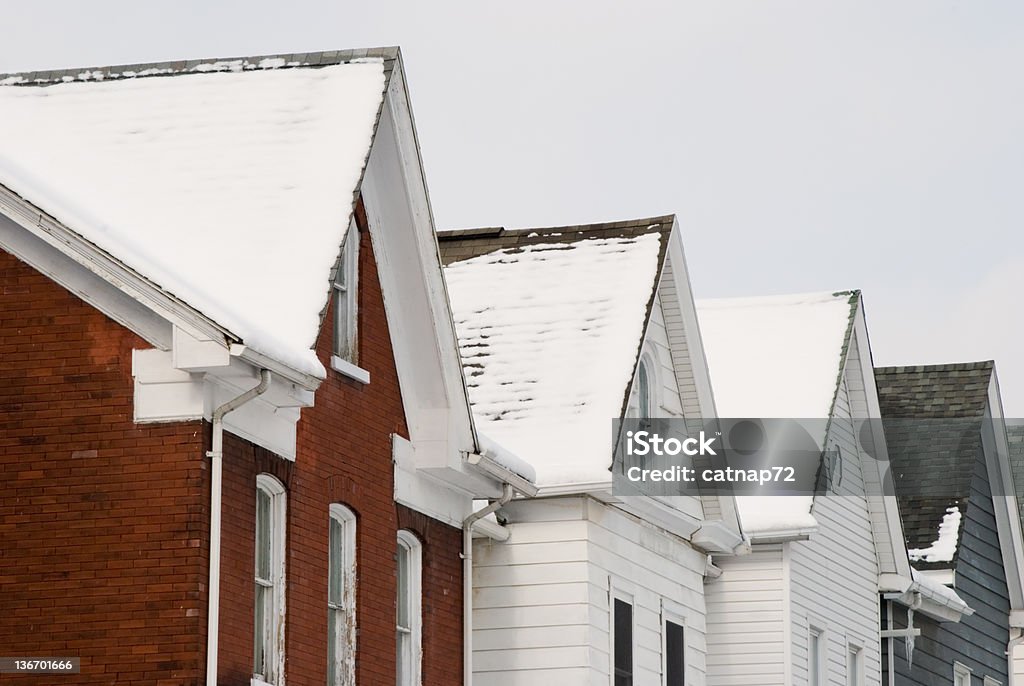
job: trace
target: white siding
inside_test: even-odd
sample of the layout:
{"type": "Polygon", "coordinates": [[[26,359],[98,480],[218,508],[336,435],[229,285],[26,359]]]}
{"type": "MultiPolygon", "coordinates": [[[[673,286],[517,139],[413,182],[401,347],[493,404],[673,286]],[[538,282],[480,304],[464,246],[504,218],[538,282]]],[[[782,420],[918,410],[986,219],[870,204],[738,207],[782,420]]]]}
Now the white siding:
{"type": "Polygon", "coordinates": [[[761,686],[780,686],[785,683],[786,648],[784,623],[787,585],[784,576],[782,544],[756,546],[750,555],[722,558],[718,563],[723,572],[718,579],[708,579],[705,586],[707,607],[708,686],[735,686],[753,684],[761,686]]]}
{"type": "Polygon", "coordinates": [[[587,497],[570,497],[514,503],[507,508],[512,535],[506,543],[479,540],[474,546],[474,672],[479,683],[495,686],[592,685],[608,686],[610,679],[609,585],[621,588],[633,596],[636,646],[634,683],[638,686],[658,686],[661,682],[661,609],[664,601],[685,617],[687,648],[687,684],[704,685],[705,663],[705,613],[702,582],[705,557],[686,542],[617,509],[587,497]]]}
{"type": "Polygon", "coordinates": [[[807,652],[809,628],[812,624],[825,631],[827,646],[827,684],[846,686],[846,643],[851,642],[863,648],[865,681],[867,685],[880,684],[880,611],[878,589],[878,565],[867,502],[864,495],[861,461],[850,420],[850,400],[845,377],[859,372],[857,357],[853,356],[847,360],[847,369],[837,397],[829,438],[840,446],[843,458],[842,478],[835,495],[815,498],[813,513],[819,527],[808,541],[790,543],[792,660],[794,683],[806,683],[808,658],[807,652]]]}

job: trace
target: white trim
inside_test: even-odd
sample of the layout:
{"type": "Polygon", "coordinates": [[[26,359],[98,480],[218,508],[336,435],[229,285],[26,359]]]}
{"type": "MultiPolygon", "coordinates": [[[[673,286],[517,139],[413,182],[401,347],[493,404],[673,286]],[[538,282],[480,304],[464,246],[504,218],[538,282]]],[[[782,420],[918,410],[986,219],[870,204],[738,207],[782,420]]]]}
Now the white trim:
{"type": "Polygon", "coordinates": [[[329,660],[328,669],[336,672],[329,684],[343,686],[353,686],[355,682],[355,662],[357,650],[356,604],[357,598],[356,586],[357,580],[356,558],[357,518],[350,508],[333,502],[329,507],[329,518],[331,526],[336,520],[342,528],[341,556],[344,566],[341,576],[342,593],[343,597],[341,607],[334,607],[330,599],[331,567],[332,555],[330,531],[328,537],[329,548],[328,559],[328,615],[334,610],[340,611],[344,619],[342,626],[343,631],[336,633],[335,658],[339,664],[332,665],[329,660]],[[344,660],[337,660],[339,647],[345,650],[344,660]]]}
{"type": "Polygon", "coordinates": [[[332,355],[331,360],[331,368],[335,371],[341,374],[357,381],[363,384],[370,384],[370,373],[366,370],[336,355],[332,355]]]}
{"type": "MultiPolygon", "coordinates": [[[[421,682],[422,648],[422,543],[410,530],[402,529],[397,532],[398,546],[403,547],[408,551],[409,560],[408,579],[409,583],[408,596],[410,603],[410,630],[412,645],[412,663],[409,667],[410,680],[396,686],[420,686],[421,682]]],[[[397,655],[398,660],[403,659],[397,655]]]]}
{"type": "Polygon", "coordinates": [[[863,686],[866,682],[866,678],[864,670],[865,664],[865,655],[864,642],[857,640],[851,640],[848,635],[845,646],[846,653],[844,659],[846,663],[846,682],[847,686],[863,686]],[[856,662],[856,672],[857,678],[855,682],[851,679],[851,654],[856,662]]]}
{"type": "Polygon", "coordinates": [[[681,605],[670,600],[662,598],[661,603],[660,623],[661,645],[661,686],[670,686],[668,682],[667,665],[668,659],[667,648],[667,623],[672,622],[683,629],[683,684],[687,683],[686,672],[689,665],[689,640],[690,628],[687,624],[685,610],[681,605]]]}
{"type": "Polygon", "coordinates": [[[636,607],[634,585],[618,578],[609,576],[608,605],[609,669],[608,677],[610,686],[615,686],[615,646],[616,642],[615,629],[615,601],[618,600],[629,605],[630,609],[631,630],[630,667],[635,682],[637,663],[636,658],[637,654],[636,607]]]}
{"type": "MultiPolygon", "coordinates": [[[[285,589],[287,497],[283,484],[270,474],[262,473],[257,476],[256,483],[257,493],[261,490],[267,493],[271,502],[271,517],[270,566],[272,589],[272,632],[269,637],[268,658],[269,675],[260,675],[254,672],[253,681],[269,679],[266,683],[272,686],[284,686],[285,644],[286,593],[285,589]]],[[[254,521],[254,530],[258,524],[254,521]]]]}
{"type": "Polygon", "coordinates": [[[990,676],[985,676],[983,682],[983,686],[1002,686],[1002,682],[1001,682],[994,678],[990,676]]]}
{"type": "Polygon", "coordinates": [[[961,686],[958,683],[958,677],[966,677],[966,686],[971,686],[972,680],[972,671],[965,665],[955,660],[952,666],[952,674],[953,678],[951,683],[955,686],[961,686]]]}
{"type": "Polygon", "coordinates": [[[825,686],[828,682],[828,630],[824,625],[809,619],[806,633],[807,643],[807,673],[809,686],[825,686]],[[817,672],[816,679],[811,669],[812,661],[812,654],[814,650],[814,640],[817,636],[817,672]]]}

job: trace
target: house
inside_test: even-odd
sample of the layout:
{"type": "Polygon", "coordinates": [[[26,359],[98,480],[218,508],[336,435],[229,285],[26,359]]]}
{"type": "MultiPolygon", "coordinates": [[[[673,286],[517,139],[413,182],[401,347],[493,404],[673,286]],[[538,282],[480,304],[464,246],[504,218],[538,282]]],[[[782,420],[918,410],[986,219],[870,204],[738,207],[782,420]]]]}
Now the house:
{"type": "Polygon", "coordinates": [[[498,512],[508,540],[480,539],[473,548],[472,670],[477,682],[488,686],[570,684],[703,685],[707,666],[705,579],[717,571],[709,562],[709,553],[728,555],[744,549],[733,498],[709,494],[662,496],[617,494],[612,482],[612,419],[626,417],[713,418],[714,408],[678,227],[673,215],[613,223],[529,229],[484,228],[440,233],[439,241],[474,416],[480,433],[534,466],[538,491],[536,498],[512,500],[498,512]]]}
{"type": "Polygon", "coordinates": [[[0,494],[3,559],[0,630],[7,655],[80,656],[80,676],[60,675],[61,683],[259,684],[451,684],[463,657],[463,526],[474,500],[532,492],[528,467],[480,448],[468,406],[401,61],[397,48],[35,72],[0,77],[0,269],[0,464],[6,478],[0,494]]]}
{"type": "Polygon", "coordinates": [[[696,303],[717,406],[720,418],[784,419],[807,422],[822,485],[819,490],[796,495],[746,495],[737,498],[743,529],[750,538],[752,552],[747,556],[714,558],[722,574],[707,584],[708,685],[882,684],[882,667],[879,593],[911,594],[927,612],[945,602],[942,590],[913,579],[894,497],[884,467],[885,437],[877,426],[863,420],[880,416],[861,297],[857,291],[800,295],[703,300],[696,303]]]}
{"type": "Polygon", "coordinates": [[[918,636],[890,643],[883,669],[894,671],[897,684],[974,684],[988,686],[1011,683],[1007,655],[1013,652],[1012,636],[1020,636],[1021,582],[1021,555],[1020,520],[1013,489],[1008,446],[994,364],[989,361],[976,363],[877,368],[875,375],[892,472],[914,574],[941,583],[973,610],[954,623],[919,617],[910,609],[883,602],[883,621],[888,626],[918,628],[918,636]]]}

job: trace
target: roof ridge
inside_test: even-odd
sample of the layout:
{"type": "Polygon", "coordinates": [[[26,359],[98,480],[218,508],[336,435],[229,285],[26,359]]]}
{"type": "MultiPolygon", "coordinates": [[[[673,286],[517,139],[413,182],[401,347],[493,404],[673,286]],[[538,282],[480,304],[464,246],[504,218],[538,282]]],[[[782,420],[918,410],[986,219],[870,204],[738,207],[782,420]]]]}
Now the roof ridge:
{"type": "Polygon", "coordinates": [[[909,365],[881,366],[873,368],[876,374],[922,373],[927,372],[960,371],[991,370],[995,364],[994,360],[980,360],[971,362],[962,362],[922,365],[909,365]]]}
{"type": "Polygon", "coordinates": [[[515,235],[534,232],[543,234],[548,232],[565,231],[594,231],[624,228],[635,228],[672,223],[677,219],[675,214],[663,215],[626,220],[557,226],[508,228],[504,227],[474,227],[455,229],[445,229],[437,231],[439,240],[448,240],[458,238],[470,238],[484,235],[489,237],[515,235]]]}
{"type": "Polygon", "coordinates": [[[42,86],[73,82],[115,80],[230,71],[245,71],[305,67],[319,67],[346,63],[358,60],[378,58],[385,61],[385,77],[389,76],[395,60],[400,59],[400,48],[396,46],[383,47],[226,57],[175,60],[89,67],[70,67],[59,69],[4,73],[0,73],[0,86],[42,86]]]}

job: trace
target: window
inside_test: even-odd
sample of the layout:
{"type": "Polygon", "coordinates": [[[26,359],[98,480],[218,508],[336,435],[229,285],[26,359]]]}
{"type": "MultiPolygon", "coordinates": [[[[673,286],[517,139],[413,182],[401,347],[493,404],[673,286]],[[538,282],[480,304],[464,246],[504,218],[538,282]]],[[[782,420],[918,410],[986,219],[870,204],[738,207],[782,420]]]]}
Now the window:
{"type": "Polygon", "coordinates": [[[358,261],[360,233],[354,220],[349,227],[334,284],[334,355],[350,362],[356,362],[356,352],[358,261]]]}
{"type": "Polygon", "coordinates": [[[352,686],[355,682],[354,665],[356,638],[355,626],[356,574],[355,562],[356,544],[356,520],[354,514],[342,505],[332,504],[330,508],[328,589],[328,677],[327,682],[329,686],[352,686]]]}
{"type": "Polygon", "coordinates": [[[823,671],[825,663],[824,655],[825,645],[825,637],[823,631],[812,626],[809,631],[808,654],[808,682],[809,686],[821,686],[824,682],[824,678],[823,671]]]}
{"type": "Polygon", "coordinates": [[[639,365],[637,374],[638,396],[638,412],[639,416],[642,420],[651,418],[650,383],[646,360],[641,360],[639,365]]]}
{"type": "Polygon", "coordinates": [[[664,623],[664,647],[665,677],[664,686],[685,686],[685,633],[683,624],[667,618],[664,623]]]}
{"type": "Polygon", "coordinates": [[[262,474],[257,477],[255,549],[254,665],[254,681],[270,684],[282,683],[283,670],[284,624],[284,582],[285,490],[281,483],[270,475],[262,474]]]}
{"type": "Polygon", "coordinates": [[[986,676],[983,681],[984,686],[1002,686],[1001,682],[990,676],[986,676]]]}
{"type": "Polygon", "coordinates": [[[954,662],[953,667],[953,686],[971,686],[971,671],[964,665],[958,662],[954,662]]]}
{"type": "Polygon", "coordinates": [[[397,686],[416,686],[420,685],[421,615],[420,590],[421,584],[421,545],[416,537],[409,531],[401,530],[398,534],[397,567],[396,639],[397,645],[397,686]]]}
{"type": "Polygon", "coordinates": [[[864,682],[863,669],[863,649],[856,645],[848,644],[847,669],[847,677],[848,686],[863,686],[864,682]]]}
{"type": "Polygon", "coordinates": [[[633,607],[631,603],[621,598],[614,598],[613,605],[613,654],[614,658],[613,681],[614,686],[632,686],[633,682],[633,607]]]}

